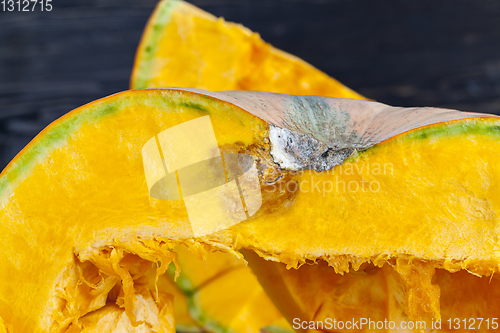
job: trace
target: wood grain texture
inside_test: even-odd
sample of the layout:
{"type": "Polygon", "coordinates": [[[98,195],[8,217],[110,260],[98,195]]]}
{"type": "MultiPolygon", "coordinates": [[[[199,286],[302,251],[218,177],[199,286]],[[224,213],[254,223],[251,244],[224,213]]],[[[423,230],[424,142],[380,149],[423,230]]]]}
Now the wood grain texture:
{"type": "MultiPolygon", "coordinates": [[[[282,49],[302,58],[366,96],[388,104],[402,106],[433,106],[500,114],[500,2],[495,0],[416,1],[392,0],[381,2],[369,0],[193,0],[192,3],[218,16],[224,16],[227,20],[239,22],[260,33],[265,40],[282,49]]],[[[150,0],[53,0],[54,11],[28,13],[0,12],[0,168],[4,167],[37,133],[52,121],[70,110],[101,97],[127,89],[135,51],[145,24],[157,1],[150,0]]]]}

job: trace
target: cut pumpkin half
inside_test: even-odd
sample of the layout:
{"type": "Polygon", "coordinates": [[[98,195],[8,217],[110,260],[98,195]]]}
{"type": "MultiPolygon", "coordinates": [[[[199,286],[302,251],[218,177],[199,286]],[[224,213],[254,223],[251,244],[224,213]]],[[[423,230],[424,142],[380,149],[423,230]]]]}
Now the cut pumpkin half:
{"type": "MultiPolygon", "coordinates": [[[[173,249],[181,244],[198,253],[220,251],[240,256],[236,251],[242,248],[258,256],[298,268],[296,276],[310,274],[302,268],[325,269],[338,273],[353,271],[369,274],[369,265],[383,266],[384,274],[374,273],[380,284],[380,294],[364,295],[357,307],[374,304],[400,291],[403,303],[390,303],[411,319],[437,319],[441,314],[452,313],[460,300],[448,292],[468,282],[468,278],[448,279],[462,269],[487,277],[498,271],[498,225],[500,167],[498,161],[500,122],[498,117],[447,110],[391,108],[380,103],[342,99],[250,92],[217,93],[185,89],[153,89],[122,92],[72,111],[45,129],[3,171],[0,181],[2,247],[0,253],[0,315],[10,332],[109,332],[113,331],[174,332],[173,295],[157,289],[156,277],[163,273],[171,262],[178,263],[173,249]],[[402,286],[399,291],[385,287],[382,280],[395,278],[402,286]],[[214,187],[220,167],[223,163],[223,184],[214,187]],[[178,147],[189,147],[189,142],[195,142],[187,156],[178,147]],[[191,165],[193,156],[209,157],[191,165]],[[198,178],[199,172],[208,172],[213,176],[198,178]],[[440,285],[444,297],[439,307],[440,285]],[[311,262],[325,263],[309,267],[311,262]]],[[[300,307],[308,294],[290,293],[288,281],[271,287],[264,273],[257,271],[263,260],[252,265],[266,288],[285,315],[310,318],[312,309],[300,307]]],[[[469,310],[484,307],[471,297],[464,302],[469,310]]],[[[325,302],[316,313],[329,314],[336,307],[325,302]]],[[[319,291],[335,292],[335,288],[319,285],[319,291]]],[[[299,279],[304,287],[319,280],[299,279]]],[[[489,290],[482,279],[477,286],[489,290]]]]}

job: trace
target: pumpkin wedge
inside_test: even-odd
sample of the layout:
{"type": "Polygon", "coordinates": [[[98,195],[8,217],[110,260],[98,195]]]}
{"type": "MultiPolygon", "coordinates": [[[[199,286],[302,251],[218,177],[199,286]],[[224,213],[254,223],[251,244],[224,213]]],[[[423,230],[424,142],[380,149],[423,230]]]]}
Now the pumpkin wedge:
{"type": "Polygon", "coordinates": [[[164,0],[159,2],[148,23],[137,51],[133,72],[131,78],[131,88],[136,89],[173,86],[205,89],[214,91],[223,90],[253,90],[302,95],[314,95],[349,98],[361,98],[363,97],[297,57],[275,48],[262,40],[258,34],[251,31],[242,25],[224,21],[186,2],[178,0],[164,0]]]}
{"type": "MultiPolygon", "coordinates": [[[[337,97],[361,98],[361,96],[303,61],[271,46],[263,41],[258,35],[241,25],[227,22],[183,1],[161,1],[157,6],[146,28],[140,45],[137,52],[131,83],[133,89],[151,87],[170,86],[204,88],[211,90],[227,89],[236,90],[259,90],[302,95],[307,94],[337,97]]],[[[275,307],[267,300],[252,303],[255,308],[250,308],[249,295],[262,295],[262,288],[255,282],[255,278],[242,259],[237,267],[240,275],[238,279],[240,288],[227,289],[227,284],[221,278],[219,282],[211,281],[211,286],[219,291],[214,302],[229,303],[233,308],[246,309],[251,315],[235,317],[225,311],[214,313],[210,298],[203,297],[204,290],[197,289],[196,295],[205,302],[191,301],[191,311],[200,323],[216,332],[223,332],[228,329],[237,332],[258,331],[257,326],[270,324],[269,320],[274,320],[275,307]],[[256,290],[251,291],[250,285],[256,290]]],[[[183,267],[188,266],[195,268],[182,273],[182,284],[190,283],[205,274],[206,264],[200,264],[200,259],[184,250],[179,258],[183,267]]],[[[218,277],[230,272],[224,264],[227,261],[239,260],[221,253],[209,254],[205,256],[210,266],[221,268],[218,277]]],[[[192,298],[192,289],[180,287],[192,298]]],[[[190,323],[179,323],[184,327],[190,323]]],[[[176,299],[183,296],[177,294],[176,299]]],[[[283,328],[291,328],[287,324],[283,328]]]]}
{"type": "MultiPolygon", "coordinates": [[[[420,294],[430,283],[435,268],[451,272],[466,269],[478,275],[489,276],[498,270],[496,217],[500,201],[496,184],[500,175],[496,152],[499,147],[500,121],[497,117],[446,110],[391,108],[379,103],[341,99],[251,92],[217,93],[184,89],[152,89],[120,93],[92,103],[73,111],[47,127],[3,170],[0,181],[2,249],[0,253],[0,314],[9,332],[32,332],[129,331],[174,332],[173,297],[158,290],[156,280],[177,257],[172,249],[181,243],[198,252],[221,251],[238,255],[237,249],[247,249],[261,256],[295,267],[311,261],[324,261],[340,273],[359,269],[367,262],[378,266],[395,261],[397,274],[405,284],[407,314],[414,319],[429,313],[437,317],[436,292],[420,294]],[[196,125],[209,119],[218,146],[229,166],[234,153],[253,157],[260,190],[260,207],[255,211],[256,196],[248,198],[248,187],[241,191],[249,218],[241,223],[219,226],[214,233],[198,233],[212,226],[195,224],[187,201],[157,199],[158,194],[171,195],[150,182],[155,176],[156,161],[148,148],[150,143],[160,144],[165,165],[171,165],[170,153],[185,141],[172,139],[173,146],[163,140],[170,130],[194,121],[196,125]],[[373,167],[392,163],[391,172],[374,172],[373,167]],[[429,300],[428,306],[419,300],[429,300]]],[[[224,196],[216,203],[230,214],[238,197],[224,196]]],[[[178,187],[189,199],[190,182],[178,187]]],[[[195,127],[196,137],[200,137],[202,128],[195,127]]],[[[183,168],[176,176],[183,183],[183,168]]]]}
{"type": "MultiPolygon", "coordinates": [[[[174,298],[174,302],[179,299],[186,298],[191,316],[205,329],[215,332],[258,332],[266,326],[276,325],[291,332],[291,328],[269,298],[244,260],[222,252],[204,253],[203,257],[199,258],[183,245],[175,249],[178,263],[183,268],[175,283],[187,297],[178,294],[174,298]]],[[[162,276],[162,279],[171,281],[175,279],[175,266],[171,265],[169,272],[170,276],[162,276]]],[[[169,288],[160,288],[164,292],[168,292],[169,288]]],[[[177,327],[182,330],[182,325],[177,327]]]]}

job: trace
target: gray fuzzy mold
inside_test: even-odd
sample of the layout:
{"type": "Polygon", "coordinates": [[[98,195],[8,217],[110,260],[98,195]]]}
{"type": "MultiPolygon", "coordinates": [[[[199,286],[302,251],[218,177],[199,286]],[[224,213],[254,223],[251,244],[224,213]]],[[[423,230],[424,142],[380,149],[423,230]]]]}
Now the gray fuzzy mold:
{"type": "Polygon", "coordinates": [[[271,145],[271,150],[270,152],[274,162],[278,164],[283,169],[297,171],[302,170],[313,169],[317,171],[325,171],[343,163],[345,159],[351,155],[355,149],[351,148],[339,148],[330,147],[309,135],[270,125],[270,133],[269,138],[271,145]]]}

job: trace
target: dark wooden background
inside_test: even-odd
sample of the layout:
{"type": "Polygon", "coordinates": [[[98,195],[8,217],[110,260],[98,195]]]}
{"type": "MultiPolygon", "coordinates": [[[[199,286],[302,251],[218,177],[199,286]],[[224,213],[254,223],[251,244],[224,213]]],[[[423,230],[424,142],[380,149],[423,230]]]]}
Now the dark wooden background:
{"type": "MultiPolygon", "coordinates": [[[[388,104],[404,106],[433,106],[494,113],[500,113],[500,0],[393,0],[385,1],[363,0],[192,0],[194,4],[218,16],[224,16],[227,20],[239,22],[260,33],[265,40],[302,58],[366,96],[388,104]]],[[[127,89],[134,55],[143,28],[155,4],[156,0],[53,0],[53,11],[28,13],[0,12],[0,170],[42,129],[53,120],[81,105],[104,96],[127,89]]]]}

